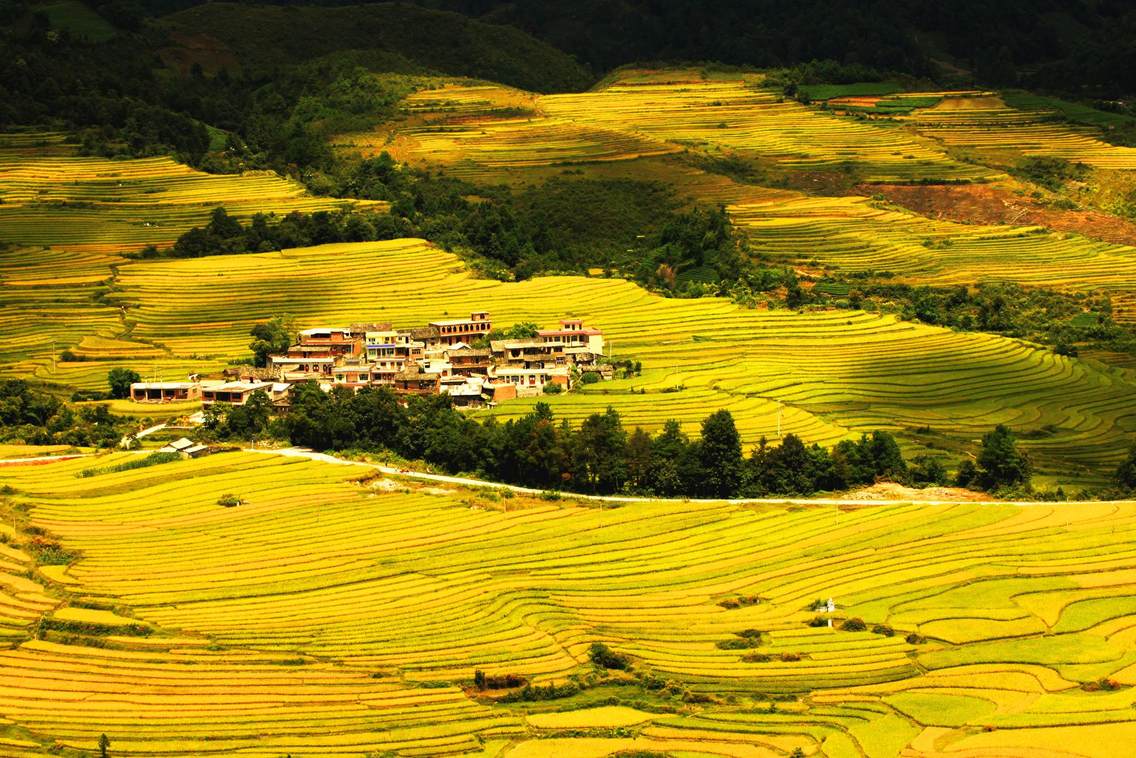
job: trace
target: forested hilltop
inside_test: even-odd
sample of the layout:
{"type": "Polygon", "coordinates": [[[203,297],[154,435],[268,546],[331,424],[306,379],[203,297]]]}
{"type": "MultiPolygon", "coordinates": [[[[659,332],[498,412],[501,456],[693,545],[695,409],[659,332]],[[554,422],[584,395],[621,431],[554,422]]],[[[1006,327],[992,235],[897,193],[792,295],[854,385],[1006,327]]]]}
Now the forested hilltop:
{"type": "MultiPolygon", "coordinates": [[[[867,4],[853,0],[806,0],[792,4],[769,0],[733,0],[710,3],[692,0],[659,3],[646,0],[590,0],[568,3],[550,3],[537,0],[416,0],[419,6],[461,13],[474,19],[522,30],[575,57],[597,75],[615,67],[637,61],[711,60],[760,67],[788,66],[815,59],[829,59],[917,75],[969,80],[988,85],[1018,85],[1114,99],[1136,91],[1136,13],[1129,2],[1107,1],[1021,0],[993,3],[976,0],[931,1],[881,0],[867,4]]],[[[135,6],[156,15],[201,4],[200,0],[143,0],[135,6]]],[[[278,0],[274,5],[345,6],[369,4],[358,0],[278,0]]]]}

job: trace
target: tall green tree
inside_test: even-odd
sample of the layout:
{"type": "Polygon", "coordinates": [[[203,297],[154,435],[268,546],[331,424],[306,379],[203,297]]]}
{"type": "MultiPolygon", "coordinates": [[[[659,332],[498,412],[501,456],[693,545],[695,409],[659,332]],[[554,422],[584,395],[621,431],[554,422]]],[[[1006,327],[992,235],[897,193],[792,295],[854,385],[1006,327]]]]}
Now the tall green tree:
{"type": "Polygon", "coordinates": [[[648,473],[648,489],[656,495],[670,496],[688,493],[688,485],[696,477],[688,477],[683,465],[691,461],[697,463],[692,454],[690,442],[678,421],[673,419],[666,422],[661,433],[653,440],[651,462],[648,473]]]}
{"type": "Polygon", "coordinates": [[[1136,444],[1130,450],[1127,457],[1118,467],[1115,473],[1114,478],[1117,484],[1121,487],[1127,490],[1136,490],[1136,444]]]}
{"type": "Polygon", "coordinates": [[[267,322],[256,324],[249,333],[255,338],[249,345],[254,355],[254,364],[258,367],[266,367],[268,355],[284,353],[292,344],[294,333],[293,318],[289,315],[278,315],[273,317],[267,322]]]}
{"type": "Polygon", "coordinates": [[[108,374],[107,379],[111,397],[118,399],[128,398],[130,395],[131,384],[142,380],[137,371],[125,368],[114,368],[108,374]]]}
{"type": "Polygon", "coordinates": [[[582,482],[590,491],[605,494],[616,492],[622,487],[627,477],[627,436],[618,413],[610,405],[604,414],[594,413],[584,420],[573,438],[572,452],[577,472],[577,480],[582,482]]]}
{"type": "Polygon", "coordinates": [[[991,490],[1003,486],[1028,485],[1032,471],[1031,463],[1025,453],[1019,449],[1014,435],[1010,429],[1004,425],[999,424],[983,437],[981,450],[978,457],[978,481],[984,489],[991,490]]]}
{"type": "Polygon", "coordinates": [[[636,427],[628,439],[627,448],[627,481],[631,489],[637,492],[644,492],[650,489],[650,475],[653,462],[652,440],[650,434],[640,427],[636,427]]]}
{"type": "Polygon", "coordinates": [[[702,494],[712,497],[731,497],[736,495],[741,482],[743,461],[740,436],[731,413],[726,410],[720,410],[707,417],[702,423],[699,459],[703,472],[702,494]]]}

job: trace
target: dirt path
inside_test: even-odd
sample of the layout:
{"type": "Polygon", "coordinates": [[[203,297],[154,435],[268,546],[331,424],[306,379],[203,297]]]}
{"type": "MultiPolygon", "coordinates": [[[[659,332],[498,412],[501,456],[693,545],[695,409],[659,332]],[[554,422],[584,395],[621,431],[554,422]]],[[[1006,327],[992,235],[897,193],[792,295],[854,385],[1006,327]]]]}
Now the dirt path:
{"type": "MultiPolygon", "coordinates": [[[[564,498],[603,503],[638,503],[671,500],[675,502],[796,505],[877,506],[905,502],[932,505],[955,505],[963,502],[992,505],[1033,506],[1053,506],[1062,504],[1049,501],[1009,501],[985,499],[980,493],[971,493],[974,497],[964,497],[946,488],[935,488],[927,492],[895,485],[888,485],[882,489],[878,485],[840,498],[813,498],[791,497],[718,499],[708,498],[668,498],[613,495],[609,496],[591,495],[566,492],[561,494],[564,498]],[[945,494],[952,496],[923,499],[920,494],[945,494]],[[886,491],[887,497],[873,496],[886,491]]],[[[540,496],[545,490],[470,478],[436,474],[380,464],[348,460],[302,448],[267,449],[263,448],[240,448],[243,452],[305,459],[336,465],[351,466],[377,471],[385,475],[456,486],[508,490],[521,495],[540,496]]],[[[0,459],[0,466],[41,464],[86,457],[95,457],[94,453],[11,459],[0,459]]],[[[131,452],[137,454],[151,454],[153,450],[136,450],[131,452]]],[[[1130,501],[1107,501],[1117,503],[1130,501]]]]}
{"type": "MultiPolygon", "coordinates": [[[[790,497],[724,499],[672,498],[676,502],[709,503],[821,505],[874,506],[895,504],[901,502],[914,502],[930,505],[954,505],[964,502],[998,505],[1033,506],[1053,506],[1059,504],[1046,501],[1007,501],[983,499],[979,494],[977,499],[948,498],[944,499],[918,499],[915,495],[920,491],[904,488],[905,493],[911,493],[912,497],[863,498],[855,495],[839,498],[812,498],[790,497]]],[[[484,487],[535,496],[542,495],[543,490],[475,479],[428,473],[379,464],[347,460],[301,448],[273,449],[241,448],[246,452],[302,458],[339,465],[348,465],[371,469],[387,475],[465,487],[484,487]]],[[[655,502],[666,498],[630,496],[603,496],[572,493],[562,493],[564,498],[596,502],[627,503],[655,502]]],[[[893,489],[889,494],[897,494],[893,489]]]]}

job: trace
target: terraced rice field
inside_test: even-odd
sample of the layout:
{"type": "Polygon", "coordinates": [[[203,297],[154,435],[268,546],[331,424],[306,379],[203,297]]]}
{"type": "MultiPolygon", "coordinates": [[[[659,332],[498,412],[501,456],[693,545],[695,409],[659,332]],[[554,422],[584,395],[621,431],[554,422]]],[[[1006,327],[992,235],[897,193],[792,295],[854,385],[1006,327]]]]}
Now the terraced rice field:
{"type": "Polygon", "coordinates": [[[341,147],[365,148],[368,153],[393,149],[396,155],[429,155],[431,162],[446,165],[451,174],[480,181],[519,168],[601,163],[627,160],[676,152],[682,148],[620,131],[611,131],[582,125],[571,118],[551,117],[540,111],[537,96],[503,87],[474,86],[452,86],[417,92],[406,99],[405,106],[410,113],[430,114],[428,118],[415,120],[397,130],[397,140],[391,145],[384,140],[380,144],[368,135],[353,135],[337,140],[341,147]]]}
{"type": "Polygon", "coordinates": [[[728,206],[732,219],[745,231],[755,251],[775,259],[801,263],[814,259],[845,272],[890,272],[901,281],[942,286],[992,281],[1012,281],[1027,285],[1074,291],[1105,291],[1115,295],[1117,310],[1127,312],[1128,295],[1136,288],[1136,248],[1097,241],[1069,233],[1050,232],[1042,228],[966,224],[930,219],[864,198],[830,198],[782,195],[736,202],[728,206]]]}
{"type": "Polygon", "coordinates": [[[403,103],[413,117],[368,142],[366,135],[352,135],[340,146],[390,151],[402,160],[441,167],[486,182],[538,180],[565,170],[584,170],[594,178],[621,176],[662,181],[694,201],[724,203],[757,252],[795,265],[816,261],[844,272],[890,272],[901,281],[942,286],[990,281],[1012,281],[1051,288],[1111,293],[1119,319],[1136,320],[1131,294],[1136,288],[1136,249],[1033,227],[971,225],[935,220],[857,197],[822,197],[743,184],[704,172],[690,163],[691,156],[734,156],[801,172],[851,171],[875,181],[998,179],[1000,172],[969,164],[962,168],[942,152],[943,145],[1009,149],[1003,160],[1024,154],[1055,155],[1104,167],[1129,169],[1135,149],[1114,147],[1091,136],[1091,131],[1053,120],[1053,112],[1013,110],[992,93],[910,93],[899,97],[939,104],[887,119],[857,120],[782,100],[760,86],[760,77],[702,77],[695,71],[638,72],[630,70],[588,94],[541,96],[489,85],[455,85],[417,92],[403,103]],[[686,150],[683,155],[654,153],[645,145],[628,146],[628,138],[686,150]],[[607,152],[584,136],[590,129],[601,129],[607,152]],[[554,123],[556,134],[540,134],[554,123]],[[964,145],[963,134],[979,141],[964,145]]]}
{"type": "Polygon", "coordinates": [[[511,170],[558,166],[590,166],[686,151],[738,154],[772,162],[784,170],[855,171],[867,181],[904,181],[928,178],[952,180],[990,178],[1000,173],[949,159],[938,144],[888,123],[866,122],[820,112],[762,90],[760,76],[705,80],[695,71],[676,70],[663,80],[641,80],[631,71],[591,92],[571,95],[539,95],[483,84],[451,84],[415,93],[403,102],[409,118],[372,134],[350,134],[335,140],[339,147],[374,154],[386,149],[399,159],[442,165],[465,177],[484,181],[507,180],[511,170]]]}
{"type": "MultiPolygon", "coordinates": [[[[114,267],[126,261],[122,254],[151,244],[168,245],[191,226],[203,224],[214,207],[223,205],[233,214],[246,217],[256,212],[283,213],[335,208],[345,201],[309,196],[300,185],[267,172],[220,176],[202,173],[165,157],[130,160],[115,160],[78,156],[60,133],[10,133],[0,135],[0,314],[0,374],[38,377],[74,386],[103,388],[108,361],[130,360],[152,370],[169,361],[166,351],[156,346],[117,339],[130,330],[119,309],[97,299],[113,281],[114,267]],[[51,365],[52,348],[58,358],[68,348],[79,358],[97,363],[51,365]]],[[[194,371],[183,359],[171,379],[194,371]]]]}
{"type": "Polygon", "coordinates": [[[1011,108],[997,95],[973,97],[948,97],[932,107],[915,111],[905,119],[915,126],[919,132],[940,141],[947,146],[1000,154],[1056,157],[1102,169],[1136,170],[1136,148],[1115,146],[1100,140],[1098,131],[1068,123],[1049,110],[1023,110],[1011,108]]]}
{"type": "MultiPolygon", "coordinates": [[[[803,313],[744,310],[723,299],[679,300],[657,297],[623,280],[550,276],[513,284],[471,278],[459,259],[419,240],[349,244],[225,258],[222,270],[212,258],[121,266],[115,301],[126,307],[137,338],[168,346],[176,356],[203,355],[238,357],[246,353],[250,326],[283,310],[295,315],[301,325],[385,321],[406,326],[486,308],[500,325],[529,320],[547,324],[571,314],[603,329],[616,356],[641,360],[643,376],[605,383],[565,396],[545,398],[559,414],[575,420],[613,404],[630,424],[657,430],[668,418],[679,418],[692,431],[711,407],[731,409],[748,444],[776,435],[779,407],[783,429],[826,444],[857,431],[886,427],[909,437],[914,428],[928,426],[940,433],[939,444],[965,447],[996,423],[1006,423],[1024,432],[1049,428],[1027,444],[1043,469],[1072,469],[1090,477],[1113,464],[1133,432],[1136,392],[1126,377],[1014,341],[986,334],[965,334],[898,321],[889,316],[843,311],[803,313]]],[[[525,412],[532,401],[515,401],[496,409],[506,416],[525,412]]]]}
{"type": "MultiPolygon", "coordinates": [[[[32,626],[35,614],[104,624],[101,648],[48,631],[42,640],[19,638],[0,655],[0,714],[13,725],[0,738],[7,755],[37,755],[48,744],[91,751],[100,733],[109,734],[115,755],[364,755],[601,756],[632,749],[724,756],[784,756],[795,748],[825,756],[1029,754],[1044,747],[1070,755],[1101,756],[1136,732],[1136,654],[1131,645],[1136,611],[1136,503],[1021,506],[973,504],[840,507],[647,502],[607,508],[518,497],[504,501],[470,492],[372,486],[366,469],[256,453],[233,453],[86,478],[75,476],[91,459],[0,469],[0,483],[12,488],[32,524],[56,535],[82,559],[3,587],[4,603],[45,597],[27,618],[11,620],[13,631],[32,626]],[[705,699],[651,693],[634,684],[526,706],[494,705],[467,688],[475,668],[553,682],[590,671],[586,651],[595,640],[633,657],[637,668],[705,699]],[[853,616],[895,628],[894,636],[809,626],[813,599],[832,596],[836,621],[853,616]],[[763,632],[757,649],[722,649],[745,628],[763,632]],[[115,607],[116,614],[68,606],[64,597],[115,607]],[[1089,693],[1081,684],[1114,678],[1117,690],[1089,693]],[[229,491],[242,494],[242,506],[221,509],[215,501],[229,491]],[[153,629],[143,638],[115,631],[125,621],[153,629]],[[721,600],[756,595],[759,603],[728,610],[721,600]],[[70,594],[49,598],[50,582],[62,582],[70,594]],[[742,656],[757,651],[770,659],[747,663],[742,656]],[[771,709],[768,692],[788,696],[771,709]]],[[[16,570],[27,564],[27,555],[5,547],[16,570]]],[[[130,458],[121,452],[99,460],[102,466],[130,458]]]]}
{"type": "Polygon", "coordinates": [[[0,241],[16,245],[40,245],[111,253],[139,249],[148,244],[168,245],[186,230],[207,220],[212,209],[223,204],[232,215],[247,217],[254,213],[326,210],[343,205],[345,201],[309,196],[301,185],[266,171],[229,175],[205,174],[166,157],[119,160],[80,156],[64,142],[64,134],[0,134],[0,241]]]}
{"type": "Polygon", "coordinates": [[[659,139],[696,148],[730,151],[742,155],[752,154],[800,170],[840,170],[846,164],[868,181],[907,181],[925,178],[952,180],[991,178],[999,174],[984,167],[959,163],[946,156],[938,146],[890,124],[864,121],[827,114],[778,96],[762,88],[760,76],[704,81],[691,77],[688,72],[676,72],[672,81],[643,83],[622,78],[590,93],[543,96],[539,106],[551,116],[569,117],[583,124],[628,129],[659,139]]]}

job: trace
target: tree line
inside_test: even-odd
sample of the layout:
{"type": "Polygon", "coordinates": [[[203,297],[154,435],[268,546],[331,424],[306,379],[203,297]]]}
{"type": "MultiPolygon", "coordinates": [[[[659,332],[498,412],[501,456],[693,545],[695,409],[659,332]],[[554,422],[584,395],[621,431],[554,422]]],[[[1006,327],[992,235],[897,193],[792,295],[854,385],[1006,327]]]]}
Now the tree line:
{"type": "MultiPolygon", "coordinates": [[[[275,437],[316,450],[390,451],[405,459],[425,461],[449,473],[466,473],[490,480],[543,489],[595,494],[627,493],[652,496],[724,498],[815,494],[886,480],[914,484],[946,484],[953,481],[939,459],[925,456],[906,461],[893,434],[879,430],[825,449],[789,433],[775,446],[764,440],[747,456],[731,412],[722,409],[703,419],[699,436],[691,437],[672,419],[655,435],[637,427],[629,431],[614,408],[587,416],[577,427],[556,418],[548,404],[538,402],[529,414],[502,422],[490,417],[482,423],[456,410],[446,396],[399,397],[388,387],[369,387],[356,392],[338,387],[327,393],[311,382],[295,386],[291,407],[276,419],[268,397],[257,392],[244,407],[214,407],[207,413],[206,432],[218,440],[275,437]]],[[[999,427],[986,436],[977,463],[959,467],[964,484],[989,489],[1029,486],[1030,466],[1009,429],[999,427]]]]}
{"type": "Polygon", "coordinates": [[[259,213],[245,223],[229,215],[224,207],[215,208],[206,224],[184,232],[167,251],[147,246],[136,257],[187,257],[269,251],[338,242],[355,242],[421,237],[463,256],[483,274],[502,280],[522,280],[544,272],[584,273],[596,268],[632,279],[666,295],[696,297],[729,289],[732,294],[784,290],[790,307],[804,303],[804,293],[791,269],[764,265],[751,256],[745,236],[736,231],[726,210],[720,206],[680,209],[670,189],[657,183],[626,180],[554,179],[516,194],[506,188],[482,188],[397,164],[386,153],[358,164],[342,179],[341,194],[391,202],[388,211],[346,207],[336,211],[292,212],[282,217],[259,213]]]}
{"type": "Polygon", "coordinates": [[[50,393],[23,380],[0,380],[0,441],[42,445],[60,445],[102,447],[115,447],[130,429],[131,420],[112,414],[106,404],[74,405],[65,403],[50,393]]]}

